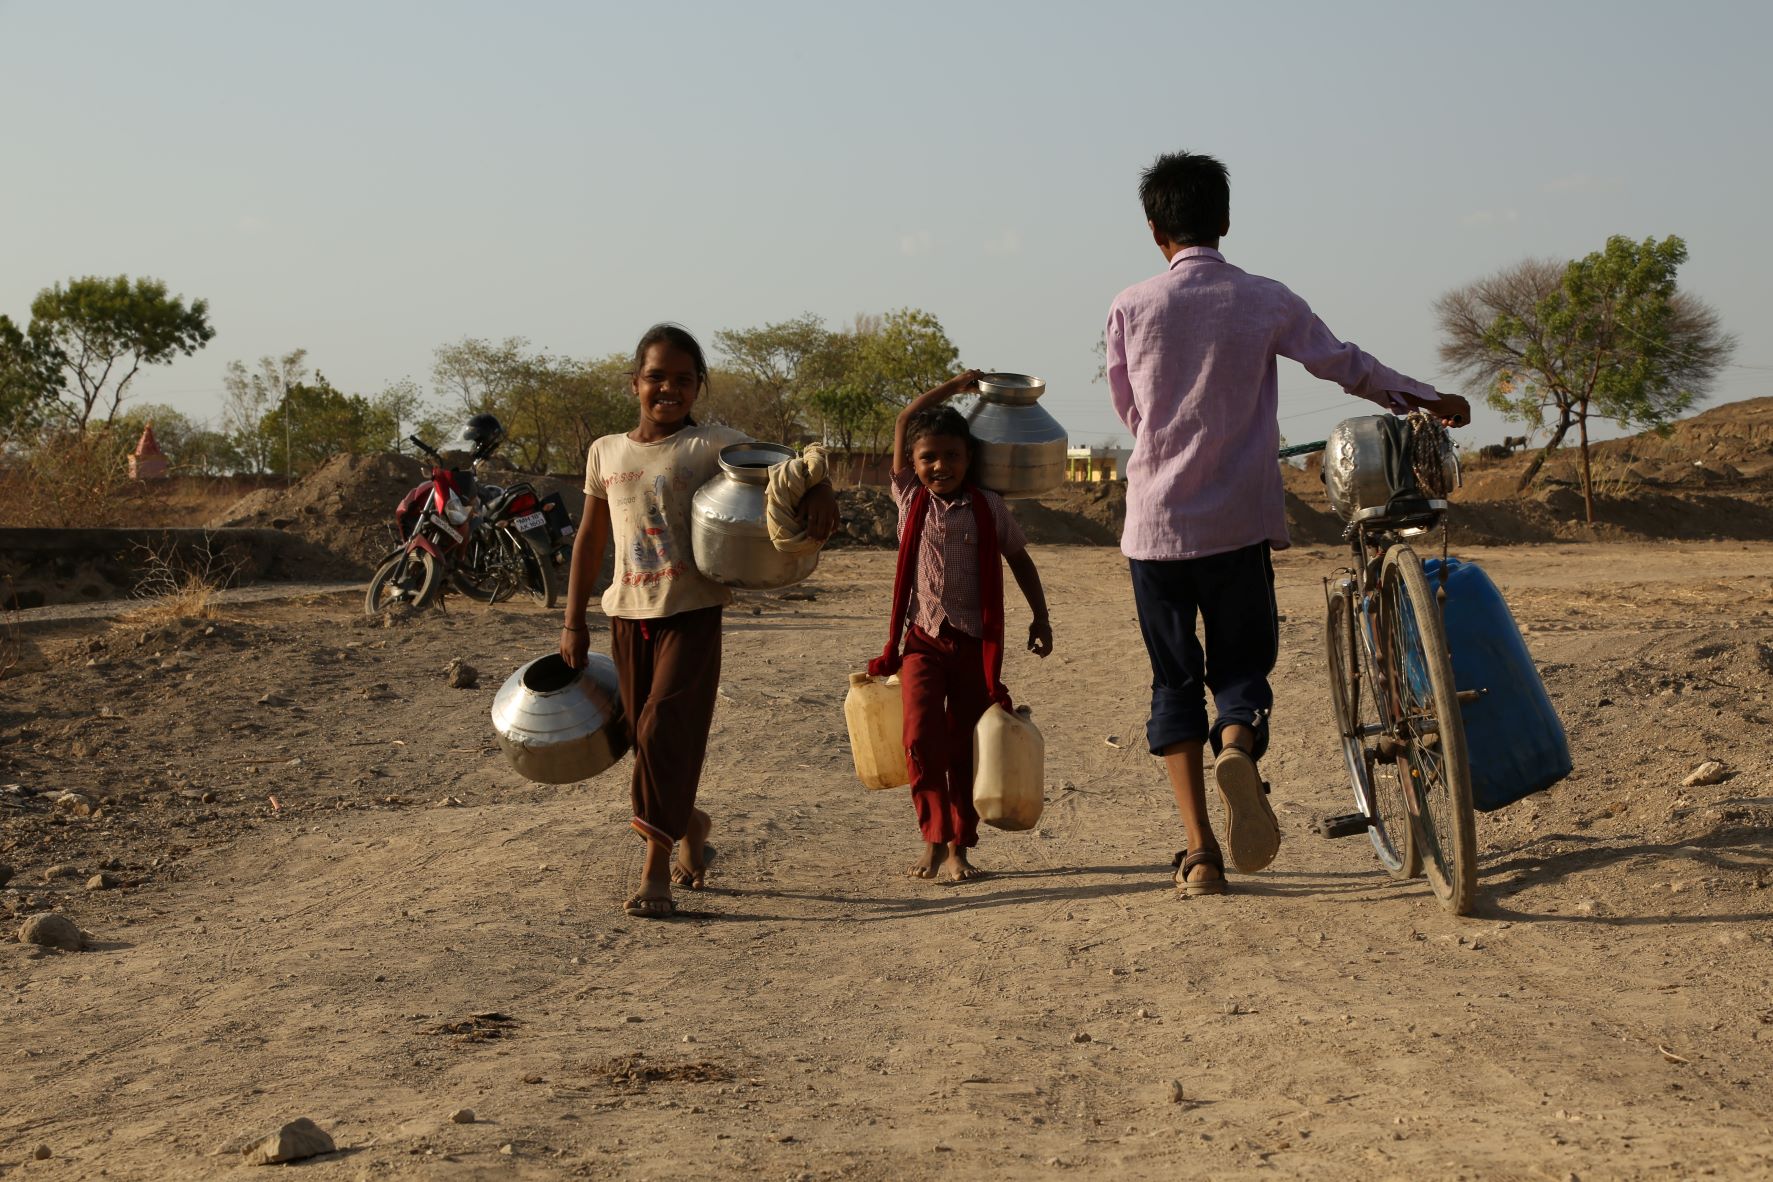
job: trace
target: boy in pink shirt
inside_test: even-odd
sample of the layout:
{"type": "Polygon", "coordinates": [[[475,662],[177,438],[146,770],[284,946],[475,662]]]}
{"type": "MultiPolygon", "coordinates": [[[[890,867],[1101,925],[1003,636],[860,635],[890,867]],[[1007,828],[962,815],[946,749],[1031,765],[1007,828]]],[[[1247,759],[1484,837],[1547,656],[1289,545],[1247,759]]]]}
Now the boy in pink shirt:
{"type": "Polygon", "coordinates": [[[1187,850],[1177,856],[1176,886],[1188,895],[1224,893],[1223,858],[1206,813],[1202,754],[1208,740],[1216,754],[1214,777],[1225,804],[1232,863],[1243,873],[1264,869],[1278,852],[1279,830],[1256,764],[1266,750],[1278,636],[1270,552],[1288,546],[1279,462],[1277,356],[1296,360],[1310,372],[1393,412],[1431,406],[1450,427],[1470,421],[1467,402],[1390,369],[1353,345],[1341,341],[1286,286],[1232,267],[1216,247],[1229,229],[1229,186],[1225,167],[1209,155],[1161,155],[1142,176],[1140,194],[1150,232],[1169,265],[1165,272],[1121,292],[1110,310],[1106,331],[1106,373],[1115,410],[1133,437],[1122,548],[1129,559],[1140,625],[1154,672],[1148,748],[1164,758],[1186,834],[1187,850]],[[1210,687],[1217,715],[1209,729],[1204,697],[1210,687]],[[1205,648],[1196,634],[1197,615],[1204,626],[1205,648]]]}

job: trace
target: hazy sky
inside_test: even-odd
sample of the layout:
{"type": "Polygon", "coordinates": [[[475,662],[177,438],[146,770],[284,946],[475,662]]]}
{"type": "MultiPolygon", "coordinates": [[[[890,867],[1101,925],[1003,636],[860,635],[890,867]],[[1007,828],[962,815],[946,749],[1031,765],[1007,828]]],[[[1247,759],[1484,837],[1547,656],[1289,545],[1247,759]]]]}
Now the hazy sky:
{"type": "MultiPolygon", "coordinates": [[[[218,336],[202,353],[138,380],[135,397],[214,416],[225,363],[301,347],[340,388],[368,394],[403,376],[428,381],[433,348],[464,336],[517,336],[573,356],[625,351],[652,321],[674,318],[702,336],[812,312],[832,323],[909,304],[938,314],[966,364],[1044,374],[1049,408],[1081,442],[1120,435],[1092,350],[1113,295],[1163,267],[1136,202],[1137,173],[1161,150],[1217,153],[1232,173],[1231,260],[1299,291],[1339,334],[1414,377],[1440,379],[1430,302],[1444,290],[1529,256],[1579,257],[1615,234],[1684,236],[1692,254],[1680,280],[1719,309],[1742,343],[1715,401],[1773,393],[1773,309],[1770,6],[1759,3],[1218,4],[722,3],[64,3],[0,1],[0,310],[22,321],[37,290],[77,274],[151,275],[210,304],[218,336]]],[[[1283,432],[1302,441],[1366,406],[1282,362],[1283,432]]],[[[1501,420],[1481,412],[1475,441],[1500,437],[1501,420]]]]}

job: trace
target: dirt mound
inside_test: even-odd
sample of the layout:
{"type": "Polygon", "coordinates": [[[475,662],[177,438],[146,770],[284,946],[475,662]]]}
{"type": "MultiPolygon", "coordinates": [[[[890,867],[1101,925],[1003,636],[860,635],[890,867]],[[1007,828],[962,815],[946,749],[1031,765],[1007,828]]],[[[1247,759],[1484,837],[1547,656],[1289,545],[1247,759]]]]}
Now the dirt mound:
{"type": "MultiPolygon", "coordinates": [[[[1045,498],[1014,500],[1008,503],[1029,540],[1037,544],[1088,545],[1117,545],[1120,519],[1124,517],[1124,485],[1106,484],[1069,489],[1045,498]]],[[[839,490],[840,526],[830,545],[835,548],[853,547],[892,548],[897,546],[898,510],[890,491],[882,486],[867,485],[839,490]]]]}
{"type": "Polygon", "coordinates": [[[425,478],[427,471],[415,460],[389,453],[367,456],[339,455],[330,460],[308,476],[286,488],[264,488],[249,494],[208,524],[212,526],[258,526],[289,530],[352,562],[366,573],[392,545],[385,527],[401,498],[425,478]]]}
{"type": "MultiPolygon", "coordinates": [[[[262,489],[251,493],[209,522],[210,526],[261,526],[288,530],[339,556],[365,575],[392,545],[387,528],[402,497],[429,476],[429,468],[410,458],[392,453],[364,456],[338,455],[292,486],[262,489]]],[[[529,481],[541,496],[558,491],[575,523],[582,505],[581,478],[574,476],[539,476],[497,469],[484,472],[483,482],[504,487],[515,481],[529,481]]]]}
{"type": "MultiPolygon", "coordinates": [[[[1726,404],[1671,425],[1665,433],[1650,432],[1594,445],[1591,456],[1596,523],[1588,525],[1580,489],[1579,457],[1573,448],[1559,449],[1525,493],[1516,492],[1519,479],[1533,453],[1519,453],[1504,460],[1485,460],[1468,455],[1449,521],[1453,543],[1496,545],[1566,541],[1680,539],[1773,540],[1773,397],[1726,404]]],[[[1318,541],[1319,525],[1341,534],[1321,479],[1319,456],[1300,466],[1282,465],[1295,542],[1318,541]]]]}
{"type": "MultiPolygon", "coordinates": [[[[1126,484],[1118,481],[1068,484],[1056,492],[1034,499],[1018,499],[1008,502],[1030,542],[1038,544],[1118,546],[1126,512],[1126,484]]],[[[879,486],[863,486],[839,491],[841,524],[831,546],[896,547],[897,509],[889,491],[879,486]]],[[[1332,544],[1342,540],[1342,523],[1328,510],[1327,501],[1319,508],[1289,490],[1286,501],[1290,534],[1296,544],[1332,544]]]]}

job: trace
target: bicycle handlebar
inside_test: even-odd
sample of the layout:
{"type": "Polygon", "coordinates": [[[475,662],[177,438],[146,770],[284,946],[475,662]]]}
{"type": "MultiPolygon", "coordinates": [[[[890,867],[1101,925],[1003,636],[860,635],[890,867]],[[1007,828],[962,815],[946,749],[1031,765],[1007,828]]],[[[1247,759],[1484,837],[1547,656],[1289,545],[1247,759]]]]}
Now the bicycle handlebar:
{"type": "Polygon", "coordinates": [[[1283,459],[1325,451],[1327,444],[1327,439],[1313,442],[1286,446],[1279,449],[1278,456],[1283,459]]]}

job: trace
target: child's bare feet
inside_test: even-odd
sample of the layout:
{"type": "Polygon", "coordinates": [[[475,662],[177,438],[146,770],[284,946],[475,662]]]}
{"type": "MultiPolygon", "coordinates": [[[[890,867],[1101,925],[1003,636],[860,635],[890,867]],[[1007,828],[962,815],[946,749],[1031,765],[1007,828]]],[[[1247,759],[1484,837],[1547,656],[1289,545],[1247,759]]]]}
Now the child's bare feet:
{"type": "Polygon", "coordinates": [[[956,844],[949,847],[948,857],[943,867],[942,875],[947,881],[958,882],[983,877],[986,872],[973,866],[968,859],[966,848],[956,844]]]}
{"type": "Polygon", "coordinates": [[[923,856],[905,871],[905,876],[920,879],[930,879],[936,877],[939,869],[948,856],[948,845],[938,842],[926,843],[923,856]]]}
{"type": "Polygon", "coordinates": [[[694,809],[683,841],[679,844],[676,859],[672,867],[670,878],[672,883],[694,890],[703,889],[711,849],[707,846],[707,838],[711,829],[711,818],[700,809],[694,809]]]}

